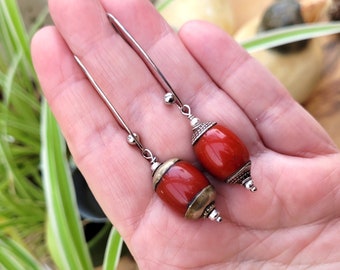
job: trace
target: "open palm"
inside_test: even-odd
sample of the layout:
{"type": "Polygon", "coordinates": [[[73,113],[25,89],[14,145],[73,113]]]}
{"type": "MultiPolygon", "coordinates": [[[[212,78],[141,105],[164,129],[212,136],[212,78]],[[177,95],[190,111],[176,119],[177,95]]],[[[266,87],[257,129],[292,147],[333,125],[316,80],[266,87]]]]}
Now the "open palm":
{"type": "Polygon", "coordinates": [[[285,89],[245,52],[224,32],[206,23],[194,22],[188,24],[176,35],[147,0],[112,1],[108,0],[50,0],[49,5],[55,26],[45,28],[37,33],[32,43],[33,60],[45,95],[61,127],[76,162],[106,214],[122,235],[141,269],[272,269],[322,266],[326,269],[335,269],[340,266],[339,192],[340,174],[340,156],[336,147],[316,122],[288,94],[285,89]],[[93,89],[73,58],[74,53],[80,58],[131,128],[141,136],[143,144],[154,152],[161,161],[176,157],[196,162],[190,144],[190,126],[175,106],[167,108],[162,101],[163,91],[141,60],[113,29],[106,17],[106,11],[114,14],[142,45],[159,66],[183,101],[190,104],[195,114],[203,120],[217,121],[233,130],[247,146],[251,154],[253,178],[258,189],[254,194],[239,186],[211,181],[217,190],[216,206],[225,220],[219,224],[206,220],[191,221],[179,216],[166,206],[152,190],[150,166],[142,157],[138,149],[127,144],[125,131],[120,128],[108,109],[93,89]]]}

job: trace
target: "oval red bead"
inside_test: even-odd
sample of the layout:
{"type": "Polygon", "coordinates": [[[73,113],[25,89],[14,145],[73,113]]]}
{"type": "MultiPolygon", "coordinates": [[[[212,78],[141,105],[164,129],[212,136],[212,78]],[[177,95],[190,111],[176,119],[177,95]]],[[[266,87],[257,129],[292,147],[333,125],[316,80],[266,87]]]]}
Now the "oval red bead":
{"type": "Polygon", "coordinates": [[[182,215],[186,215],[185,214],[189,205],[202,190],[210,184],[204,175],[196,168],[188,162],[179,160],[166,171],[159,182],[156,184],[155,190],[159,197],[166,203],[176,211],[182,215]]]}
{"type": "Polygon", "coordinates": [[[205,168],[210,173],[219,180],[224,180],[236,172],[249,161],[249,152],[241,140],[231,131],[222,125],[216,124],[210,128],[197,140],[193,146],[194,151],[198,159],[205,168]]]}

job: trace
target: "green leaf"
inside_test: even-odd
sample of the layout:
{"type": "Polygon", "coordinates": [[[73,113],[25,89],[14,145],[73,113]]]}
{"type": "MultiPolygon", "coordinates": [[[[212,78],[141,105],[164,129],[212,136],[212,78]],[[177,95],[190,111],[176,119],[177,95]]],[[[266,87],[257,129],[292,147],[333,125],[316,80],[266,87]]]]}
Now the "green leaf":
{"type": "Polygon", "coordinates": [[[40,147],[40,94],[30,55],[30,43],[16,0],[2,0],[0,4],[0,233],[6,234],[6,238],[16,244],[17,249],[10,248],[9,242],[2,240],[0,248],[6,248],[0,252],[0,269],[26,269],[33,269],[25,264],[21,257],[24,254],[13,251],[20,248],[28,251],[41,260],[48,258],[47,252],[44,240],[45,220],[45,207],[44,194],[42,190],[41,174],[39,165],[40,147]]]}
{"type": "Polygon", "coordinates": [[[11,92],[14,79],[14,77],[16,74],[17,69],[19,64],[22,59],[22,55],[19,53],[15,55],[13,55],[12,62],[5,77],[4,86],[3,85],[4,102],[7,103],[9,102],[9,99],[11,92]]]}
{"type": "Polygon", "coordinates": [[[48,243],[53,258],[60,269],[67,270],[80,269],[84,270],[93,268],[85,240],[75,197],[74,189],[66,155],[66,146],[58,126],[54,118],[45,101],[42,106],[42,153],[41,157],[44,188],[48,214],[48,243]]]}
{"type": "Polygon", "coordinates": [[[323,23],[307,24],[291,26],[286,27],[274,30],[267,31],[259,34],[253,38],[239,43],[249,52],[253,52],[257,51],[271,48],[286,44],[297,41],[328,35],[333,34],[340,33],[340,23],[336,22],[336,23],[329,22],[327,23],[323,23]]]}
{"type": "Polygon", "coordinates": [[[29,39],[26,30],[16,1],[10,0],[4,0],[0,2],[0,9],[2,10],[1,14],[5,22],[7,31],[5,31],[7,36],[6,41],[11,42],[6,45],[8,50],[10,45],[16,52],[23,52],[24,56],[22,64],[22,69],[26,71],[28,77],[32,77],[34,71],[31,60],[30,55],[29,39]]]}
{"type": "Polygon", "coordinates": [[[26,270],[42,270],[43,268],[37,260],[26,250],[19,245],[14,241],[4,235],[0,234],[0,269],[12,269],[21,270],[19,269],[26,270]]]}
{"type": "Polygon", "coordinates": [[[108,241],[105,253],[104,259],[103,270],[109,270],[116,269],[120,258],[123,242],[123,240],[117,230],[113,227],[112,227],[108,241]]]}
{"type": "Polygon", "coordinates": [[[38,16],[35,21],[31,26],[29,30],[29,34],[28,35],[30,39],[31,39],[36,32],[44,23],[46,19],[49,14],[49,10],[47,4],[40,12],[38,15],[38,16]]]}

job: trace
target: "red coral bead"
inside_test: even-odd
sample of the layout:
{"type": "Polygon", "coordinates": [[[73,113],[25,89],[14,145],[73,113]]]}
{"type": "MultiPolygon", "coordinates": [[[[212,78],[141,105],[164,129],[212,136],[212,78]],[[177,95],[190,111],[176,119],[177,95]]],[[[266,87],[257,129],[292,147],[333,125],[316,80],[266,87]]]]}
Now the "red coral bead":
{"type": "Polygon", "coordinates": [[[189,204],[199,192],[209,185],[208,181],[202,173],[196,168],[189,163],[185,161],[180,160],[173,165],[163,176],[161,181],[157,184],[156,188],[156,192],[163,201],[164,201],[178,212],[184,215],[186,212],[189,204]]]}
{"type": "Polygon", "coordinates": [[[202,134],[198,140],[193,144],[194,151],[198,159],[205,168],[208,171],[215,177],[220,180],[225,180],[243,167],[249,160],[249,153],[247,149],[240,139],[231,131],[222,125],[216,124],[211,127],[202,134]]]}
{"type": "Polygon", "coordinates": [[[181,215],[191,219],[197,219],[201,217],[206,217],[219,222],[221,221],[219,214],[215,209],[214,201],[216,196],[215,189],[210,184],[206,177],[195,167],[188,162],[177,159],[172,159],[165,162],[158,167],[154,173],[153,178],[154,188],[159,197],[168,205],[181,215]]]}

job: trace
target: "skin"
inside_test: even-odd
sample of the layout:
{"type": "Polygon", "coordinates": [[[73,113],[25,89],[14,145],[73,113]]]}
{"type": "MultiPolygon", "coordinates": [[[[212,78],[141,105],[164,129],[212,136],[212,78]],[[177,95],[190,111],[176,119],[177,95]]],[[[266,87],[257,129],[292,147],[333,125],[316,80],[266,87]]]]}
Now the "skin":
{"type": "Polygon", "coordinates": [[[214,26],[201,22],[192,22],[186,25],[176,35],[147,0],[49,0],[50,12],[56,25],[39,30],[32,42],[32,54],[35,67],[46,98],[62,130],[74,158],[106,214],[120,232],[141,269],[338,269],[340,265],[340,240],[339,207],[340,157],[338,149],[318,123],[300,106],[294,101],[280,84],[225,33],[214,26]],[[150,148],[160,161],[176,157],[196,162],[190,143],[191,133],[188,121],[175,106],[165,106],[162,101],[164,92],[140,59],[112,28],[106,17],[106,12],[113,13],[141,44],[158,65],[183,101],[190,105],[195,115],[206,121],[216,121],[234,131],[248,147],[252,162],[252,174],[258,190],[252,193],[237,185],[227,185],[212,179],[212,183],[217,189],[216,205],[224,220],[220,224],[205,220],[186,220],[167,207],[152,190],[150,165],[141,155],[138,149],[125,143],[127,134],[117,123],[105,105],[96,93],[73,58],[74,53],[81,59],[130,127],[139,134],[144,145],[150,148]]]}

